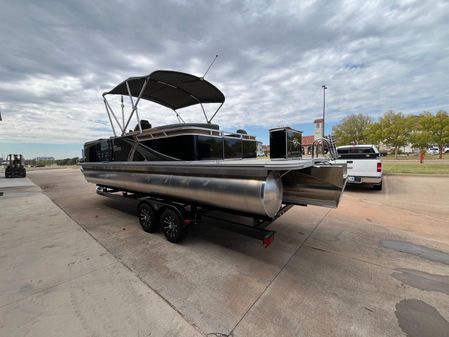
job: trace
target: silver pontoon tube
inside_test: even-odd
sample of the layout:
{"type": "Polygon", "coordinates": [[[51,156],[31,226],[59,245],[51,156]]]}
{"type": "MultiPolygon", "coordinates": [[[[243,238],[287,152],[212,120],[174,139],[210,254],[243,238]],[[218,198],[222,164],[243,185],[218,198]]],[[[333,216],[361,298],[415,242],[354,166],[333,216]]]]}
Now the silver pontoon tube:
{"type": "Polygon", "coordinates": [[[282,185],[279,175],[272,173],[262,180],[188,176],[178,175],[138,173],[94,170],[84,169],[83,172],[87,181],[104,186],[117,188],[125,190],[151,194],[207,205],[271,217],[276,215],[281,206],[283,191],[282,185]]]}

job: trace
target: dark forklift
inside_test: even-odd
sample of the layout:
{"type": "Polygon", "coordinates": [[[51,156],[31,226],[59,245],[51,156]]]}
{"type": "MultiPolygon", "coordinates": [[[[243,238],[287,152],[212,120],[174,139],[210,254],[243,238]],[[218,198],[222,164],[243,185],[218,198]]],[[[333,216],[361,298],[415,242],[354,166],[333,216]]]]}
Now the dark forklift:
{"type": "Polygon", "coordinates": [[[22,155],[20,154],[9,154],[7,158],[8,164],[8,165],[5,170],[5,178],[19,178],[26,177],[26,171],[24,165],[24,159],[22,155]]]}

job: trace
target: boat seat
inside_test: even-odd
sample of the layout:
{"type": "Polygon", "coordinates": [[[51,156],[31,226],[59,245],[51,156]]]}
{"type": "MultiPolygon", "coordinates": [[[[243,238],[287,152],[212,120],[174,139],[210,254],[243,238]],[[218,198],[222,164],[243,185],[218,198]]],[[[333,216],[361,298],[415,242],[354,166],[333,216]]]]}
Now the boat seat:
{"type": "MultiPolygon", "coordinates": [[[[141,129],[143,130],[152,128],[151,122],[150,124],[148,120],[141,120],[140,123],[141,129]]],[[[139,131],[139,124],[137,124],[134,129],[134,131],[139,131]]]]}

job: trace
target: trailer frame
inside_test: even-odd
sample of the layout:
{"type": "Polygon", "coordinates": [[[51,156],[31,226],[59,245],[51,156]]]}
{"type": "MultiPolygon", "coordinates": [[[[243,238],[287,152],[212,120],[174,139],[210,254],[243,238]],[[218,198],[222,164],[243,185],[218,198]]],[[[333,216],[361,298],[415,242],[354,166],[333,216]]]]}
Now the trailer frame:
{"type": "Polygon", "coordinates": [[[207,218],[218,221],[225,224],[216,226],[251,238],[261,240],[264,247],[268,247],[274,240],[276,231],[267,229],[266,228],[281,216],[287,212],[294,204],[284,203],[274,217],[272,218],[220,208],[201,205],[181,200],[176,200],[158,196],[97,185],[96,194],[116,200],[132,199],[137,201],[137,214],[140,223],[144,231],[152,233],[161,228],[167,240],[173,243],[179,243],[186,237],[188,227],[192,225],[201,223],[203,218],[207,218]],[[214,212],[225,213],[225,214],[234,215],[252,220],[252,225],[228,219],[224,219],[214,215],[214,212]]]}

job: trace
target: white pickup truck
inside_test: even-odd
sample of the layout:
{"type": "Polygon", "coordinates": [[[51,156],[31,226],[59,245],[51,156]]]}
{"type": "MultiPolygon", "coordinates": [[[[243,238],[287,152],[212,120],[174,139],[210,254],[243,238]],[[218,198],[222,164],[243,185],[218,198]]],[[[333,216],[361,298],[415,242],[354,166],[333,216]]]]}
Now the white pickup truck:
{"type": "Polygon", "coordinates": [[[341,146],[337,147],[338,159],[334,161],[337,164],[347,164],[347,184],[366,184],[371,186],[375,190],[382,190],[382,164],[379,151],[375,145],[348,145],[346,146],[341,146]]]}

